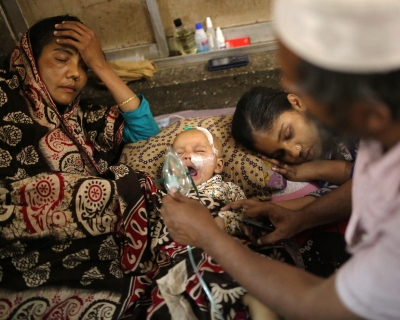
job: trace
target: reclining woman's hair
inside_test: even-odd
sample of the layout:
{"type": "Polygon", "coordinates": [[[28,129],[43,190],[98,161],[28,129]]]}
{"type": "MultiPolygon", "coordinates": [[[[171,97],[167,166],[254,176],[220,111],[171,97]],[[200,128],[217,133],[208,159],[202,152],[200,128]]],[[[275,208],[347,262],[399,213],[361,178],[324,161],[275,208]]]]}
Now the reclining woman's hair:
{"type": "Polygon", "coordinates": [[[253,87],[242,96],[238,102],[233,117],[231,131],[234,139],[249,148],[254,148],[254,142],[253,133],[261,130],[264,131],[269,131],[272,127],[274,123],[282,113],[294,110],[287,98],[287,93],[281,90],[270,87],[253,87]]]}
{"type": "Polygon", "coordinates": [[[64,21],[75,21],[82,22],[77,17],[70,15],[59,15],[61,16],[56,16],[44,19],[37,22],[30,28],[29,33],[30,42],[34,58],[37,61],[41,54],[44,47],[52,42],[53,39],[55,38],[53,33],[55,30],[55,24],[60,24],[64,21]]]}
{"type": "Polygon", "coordinates": [[[385,104],[390,108],[393,118],[400,120],[400,70],[396,70],[391,72],[380,73],[358,74],[337,72],[324,69],[311,64],[305,61],[301,60],[298,65],[298,72],[300,81],[299,85],[301,90],[306,94],[313,97],[316,102],[331,109],[335,109],[336,118],[336,122],[346,124],[344,120],[346,114],[349,106],[356,102],[365,101],[370,101],[381,102],[385,104]]]}

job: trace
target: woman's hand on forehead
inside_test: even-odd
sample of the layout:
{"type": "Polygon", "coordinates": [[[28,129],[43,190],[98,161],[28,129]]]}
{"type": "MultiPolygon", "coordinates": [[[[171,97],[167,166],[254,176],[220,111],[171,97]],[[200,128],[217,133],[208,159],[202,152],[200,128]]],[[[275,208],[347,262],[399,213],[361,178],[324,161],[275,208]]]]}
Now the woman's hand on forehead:
{"type": "Polygon", "coordinates": [[[56,42],[61,45],[66,45],[71,46],[77,49],[88,67],[93,68],[97,64],[107,63],[101,48],[101,43],[94,31],[89,28],[83,24],[77,21],[64,21],[60,24],[55,25],[56,30],[54,34],[56,38],[56,42]]]}

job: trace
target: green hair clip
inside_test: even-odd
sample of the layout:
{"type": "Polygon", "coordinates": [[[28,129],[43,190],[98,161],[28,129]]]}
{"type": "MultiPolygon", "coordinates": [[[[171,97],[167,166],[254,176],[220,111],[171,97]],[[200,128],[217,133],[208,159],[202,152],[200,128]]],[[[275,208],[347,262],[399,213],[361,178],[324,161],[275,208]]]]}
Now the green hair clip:
{"type": "Polygon", "coordinates": [[[185,126],[183,130],[186,131],[186,130],[190,130],[196,128],[193,126],[185,126]]]}

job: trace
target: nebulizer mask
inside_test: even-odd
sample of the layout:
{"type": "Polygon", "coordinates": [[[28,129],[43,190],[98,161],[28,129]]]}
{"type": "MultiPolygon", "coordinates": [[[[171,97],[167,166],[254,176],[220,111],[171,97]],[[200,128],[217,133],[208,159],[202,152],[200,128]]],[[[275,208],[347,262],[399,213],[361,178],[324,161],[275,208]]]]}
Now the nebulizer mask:
{"type": "Polygon", "coordinates": [[[174,188],[182,194],[186,196],[188,195],[192,184],[192,182],[187,166],[172,148],[168,147],[166,150],[166,154],[162,172],[164,181],[165,188],[169,194],[170,190],[174,188]]]}

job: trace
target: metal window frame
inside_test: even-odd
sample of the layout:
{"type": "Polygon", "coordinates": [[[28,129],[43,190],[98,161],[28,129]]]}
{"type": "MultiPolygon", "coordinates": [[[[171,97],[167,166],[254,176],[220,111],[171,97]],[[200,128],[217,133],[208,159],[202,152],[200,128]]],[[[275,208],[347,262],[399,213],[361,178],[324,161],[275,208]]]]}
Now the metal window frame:
{"type": "Polygon", "coordinates": [[[17,43],[22,36],[26,32],[28,25],[25,19],[22,14],[22,11],[19,5],[18,1],[11,0],[0,0],[0,5],[4,13],[6,19],[9,26],[9,31],[11,35],[17,43]]]}

